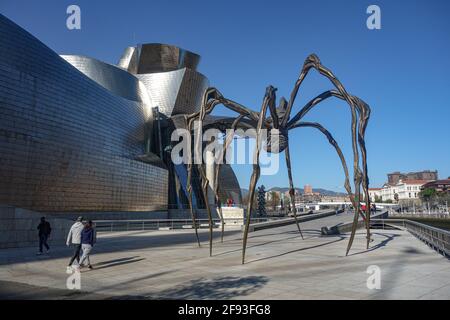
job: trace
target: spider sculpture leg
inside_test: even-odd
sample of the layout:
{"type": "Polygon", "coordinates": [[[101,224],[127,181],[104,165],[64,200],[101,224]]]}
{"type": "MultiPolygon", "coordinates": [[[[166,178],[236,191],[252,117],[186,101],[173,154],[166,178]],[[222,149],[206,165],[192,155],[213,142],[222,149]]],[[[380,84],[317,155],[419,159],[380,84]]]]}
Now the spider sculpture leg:
{"type": "MultiPolygon", "coordinates": [[[[197,169],[200,175],[201,181],[201,187],[207,213],[209,225],[209,251],[211,257],[212,255],[213,229],[213,225],[211,209],[208,197],[209,180],[207,178],[206,173],[201,160],[197,165],[197,169]]],[[[207,93],[205,93],[204,100],[198,118],[198,127],[195,133],[194,152],[194,163],[198,159],[202,159],[203,154],[202,151],[203,147],[202,140],[202,127],[204,116],[207,110],[213,108],[212,104],[207,103],[206,98],[207,93]]],[[[196,118],[191,118],[191,124],[195,119],[196,118]]]]}
{"type": "Polygon", "coordinates": [[[329,131],[325,129],[322,125],[318,123],[304,122],[299,122],[289,128],[291,129],[301,127],[312,127],[317,129],[323,133],[327,138],[329,142],[335,149],[339,157],[344,171],[345,179],[344,186],[348,194],[353,205],[355,206],[355,202],[352,196],[353,195],[349,179],[349,174],[348,169],[345,158],[338,144],[333,137],[329,131]]]}
{"type": "Polygon", "coordinates": [[[265,116],[267,108],[271,101],[275,100],[275,91],[276,89],[270,86],[266,89],[266,93],[262,103],[261,112],[260,112],[256,130],[256,142],[253,160],[253,170],[252,174],[249,188],[248,205],[246,216],[245,226],[243,238],[242,265],[245,263],[245,256],[248,234],[250,223],[251,214],[253,207],[253,203],[255,192],[256,184],[259,178],[260,174],[260,170],[259,159],[262,143],[262,134],[261,130],[265,120],[265,116]]]}
{"type": "MultiPolygon", "coordinates": [[[[198,227],[196,219],[196,215],[194,212],[192,202],[192,186],[191,182],[192,174],[192,155],[191,150],[189,150],[187,155],[188,159],[187,164],[187,184],[188,200],[190,211],[191,217],[195,231],[196,236],[199,248],[201,246],[198,233],[198,227]]],[[[187,144],[190,148],[191,146],[191,137],[190,133],[191,131],[192,123],[190,120],[188,123],[188,130],[189,134],[187,136],[187,144]]]]}
{"type": "MultiPolygon", "coordinates": [[[[360,214],[366,222],[367,242],[367,249],[370,242],[370,199],[368,195],[368,179],[366,155],[366,151],[364,139],[365,130],[370,116],[370,107],[362,100],[355,96],[351,96],[358,112],[359,118],[358,144],[361,151],[363,170],[363,177],[362,184],[366,202],[366,211],[365,216],[361,211],[360,214]]],[[[308,102],[288,123],[288,128],[290,128],[300,121],[301,118],[314,107],[321,102],[331,97],[336,97],[345,101],[345,97],[337,91],[333,90],[328,91],[324,92],[308,102]]],[[[352,231],[347,252],[351,246],[356,231],[358,219],[355,216],[354,222],[352,227],[352,231]]],[[[355,208],[357,207],[353,198],[353,194],[349,192],[350,199],[352,200],[352,204],[355,208]]]]}
{"type": "MultiPolygon", "coordinates": [[[[202,190],[202,194],[204,199],[208,217],[209,225],[209,237],[210,257],[212,254],[212,227],[212,217],[210,207],[209,207],[207,191],[208,185],[208,181],[201,165],[197,166],[197,167],[201,177],[202,190]],[[204,185],[206,180],[206,188],[204,185]]],[[[197,238],[198,244],[200,247],[200,244],[195,216],[193,211],[192,200],[192,174],[193,164],[192,153],[189,149],[188,155],[188,159],[187,168],[188,172],[187,177],[187,190],[189,195],[188,199],[191,215],[195,227],[195,231],[197,238]]],[[[187,122],[188,132],[192,132],[193,128],[194,122],[200,113],[198,113],[193,116],[188,117],[187,122]]],[[[215,107],[206,103],[202,103],[202,109],[207,109],[215,107]]],[[[201,150],[201,141],[196,143],[194,146],[194,152],[199,152],[195,147],[199,146],[201,150]]],[[[192,147],[191,135],[188,134],[188,145],[192,147]]],[[[201,139],[201,130],[196,130],[199,134],[201,139]]],[[[209,89],[205,93],[205,97],[208,93],[209,89]]]]}
{"type": "MultiPolygon", "coordinates": [[[[248,116],[251,119],[255,120],[258,116],[256,113],[245,107],[231,100],[225,99],[217,89],[213,88],[209,88],[204,92],[200,111],[188,116],[188,129],[190,133],[193,128],[194,121],[197,121],[198,129],[195,135],[194,148],[194,159],[202,159],[202,127],[203,121],[206,115],[212,112],[216,105],[222,104],[229,109],[239,113],[239,114],[248,116]]],[[[202,193],[205,200],[209,223],[209,235],[210,257],[212,254],[212,238],[213,234],[212,229],[212,220],[211,209],[207,200],[207,190],[209,182],[206,178],[206,174],[203,170],[203,168],[200,163],[197,167],[202,179],[202,193]]],[[[190,197],[192,197],[191,189],[192,165],[192,155],[189,153],[188,174],[187,183],[190,197]]],[[[192,211],[192,200],[189,204],[192,211]]],[[[223,217],[221,216],[221,220],[223,224],[223,217]]],[[[218,196],[215,193],[216,200],[218,196]]],[[[215,187],[211,188],[215,191],[215,187]]]]}
{"type": "MultiPolygon", "coordinates": [[[[337,91],[333,90],[329,90],[322,93],[311,100],[293,117],[289,121],[287,125],[288,130],[297,127],[311,126],[313,125],[306,125],[307,123],[300,121],[310,110],[321,102],[331,97],[336,97],[340,99],[345,100],[345,98],[337,91]]],[[[370,110],[369,106],[360,99],[354,96],[351,97],[356,101],[356,104],[358,112],[361,116],[359,120],[360,120],[360,124],[359,128],[362,128],[366,126],[370,114],[370,110]]],[[[362,139],[363,140],[359,139],[359,145],[361,150],[365,149],[364,140],[364,133],[362,133],[362,139]]],[[[365,161],[365,152],[362,156],[363,160],[363,164],[365,161]]],[[[353,196],[351,191],[350,191],[349,195],[352,200],[353,196]]],[[[348,189],[346,185],[346,190],[350,190],[352,188],[348,189]]],[[[322,129],[318,128],[317,129],[322,131],[322,129]]],[[[364,175],[367,177],[367,174],[364,175]]],[[[367,168],[365,172],[367,172],[367,168]]]]}
{"type": "Polygon", "coordinates": [[[350,238],[349,245],[347,249],[347,255],[351,246],[356,230],[357,223],[360,212],[360,191],[362,179],[362,174],[359,168],[359,155],[357,133],[356,135],[357,127],[357,114],[354,102],[341,83],[330,70],[324,67],[321,63],[319,58],[314,53],[306,59],[300,74],[296,82],[289,101],[286,112],[286,116],[283,120],[281,126],[285,126],[289,118],[292,107],[300,86],[310,69],[314,68],[321,74],[328,78],[333,84],[351,107],[352,121],[352,144],[354,159],[353,163],[354,171],[355,199],[356,197],[355,217],[350,238]]]}
{"type": "Polygon", "coordinates": [[[360,115],[359,136],[358,135],[361,152],[362,157],[363,179],[363,190],[365,198],[366,208],[366,220],[367,240],[366,249],[368,249],[371,240],[370,227],[370,221],[371,207],[369,194],[368,190],[369,182],[367,164],[367,153],[365,145],[365,132],[370,115],[371,110],[369,106],[363,101],[357,97],[353,96],[356,105],[359,111],[360,115]]]}
{"type": "Polygon", "coordinates": [[[290,187],[289,192],[291,204],[297,227],[302,238],[303,239],[304,239],[303,234],[300,227],[297,215],[297,212],[295,200],[295,189],[293,183],[291,168],[290,154],[289,151],[289,145],[288,145],[285,150],[285,154],[286,162],[288,173],[289,183],[290,187]]]}
{"type": "Polygon", "coordinates": [[[212,217],[210,205],[208,200],[208,194],[209,182],[206,176],[206,173],[204,167],[200,163],[197,167],[200,173],[200,175],[202,182],[202,191],[204,199],[208,217],[209,223],[209,242],[210,256],[212,256],[212,252],[213,232],[212,217]]]}
{"type": "MultiPolygon", "coordinates": [[[[226,163],[226,155],[228,148],[233,140],[235,131],[239,123],[244,116],[240,114],[233,122],[230,131],[226,134],[224,146],[222,150],[219,150],[218,159],[222,158],[222,163],[226,163]]],[[[215,169],[215,190],[216,202],[219,210],[219,214],[221,218],[222,223],[221,224],[222,229],[221,232],[221,241],[223,244],[224,230],[224,222],[222,210],[221,205],[221,201],[219,196],[219,192],[220,184],[219,185],[220,169],[221,163],[218,163],[215,169]]]]}

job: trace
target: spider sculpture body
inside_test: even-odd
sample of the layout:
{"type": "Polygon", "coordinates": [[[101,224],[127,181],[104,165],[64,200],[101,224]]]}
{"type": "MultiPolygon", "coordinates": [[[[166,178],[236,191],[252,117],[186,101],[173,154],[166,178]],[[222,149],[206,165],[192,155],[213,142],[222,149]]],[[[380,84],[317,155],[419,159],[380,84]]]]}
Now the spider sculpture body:
{"type": "MultiPolygon", "coordinates": [[[[226,135],[223,152],[216,156],[225,158],[227,149],[233,139],[233,131],[244,118],[252,123],[256,130],[256,141],[253,168],[249,189],[249,199],[247,208],[243,238],[242,263],[244,263],[251,215],[253,208],[253,200],[255,196],[255,188],[260,175],[259,157],[262,144],[262,130],[266,129],[269,133],[264,148],[268,153],[277,153],[284,152],[288,171],[290,201],[298,229],[303,239],[302,233],[296,214],[294,185],[292,177],[289,147],[289,131],[296,128],[307,127],[315,128],[324,134],[337,153],[341,161],[345,176],[344,186],[350,198],[355,211],[351,233],[345,254],[348,255],[354,239],[360,214],[364,218],[367,235],[367,248],[369,247],[370,237],[370,207],[368,189],[367,157],[364,137],[370,114],[370,108],[366,103],[357,97],[349,94],[340,82],[331,71],[322,65],[319,59],[315,54],[311,54],[306,59],[288,101],[281,97],[278,107],[276,107],[276,89],[271,86],[267,87],[259,113],[226,98],[216,88],[208,88],[205,92],[203,97],[200,111],[186,117],[187,128],[191,131],[195,121],[201,127],[206,115],[210,114],[217,105],[222,105],[238,114],[231,126],[230,133],[226,135]],[[351,186],[347,164],[344,156],[339,146],[329,131],[319,123],[302,121],[303,117],[314,107],[331,96],[345,101],[350,108],[353,157],[353,172],[354,192],[351,186]],[[335,89],[326,91],[312,99],[291,118],[291,114],[299,88],[308,73],[311,69],[315,69],[322,75],[329,79],[335,89]],[[360,208],[361,197],[366,199],[366,211],[362,212],[360,208]]],[[[211,209],[207,200],[209,183],[203,166],[197,164],[202,183],[202,190],[206,205],[209,221],[209,235],[210,255],[212,255],[212,220],[211,209]]],[[[211,186],[214,192],[215,200],[222,223],[222,241],[223,237],[224,224],[219,195],[219,164],[215,171],[215,185],[211,186]]],[[[191,186],[192,164],[192,158],[187,162],[188,170],[187,189],[190,196],[189,203],[192,217],[198,240],[197,226],[195,216],[192,207],[192,190],[191,186]]],[[[201,146],[201,133],[198,129],[194,136],[194,146],[201,146]]],[[[195,148],[194,153],[201,157],[202,153],[201,148],[195,148]]],[[[192,140],[187,142],[192,144],[192,140]]]]}

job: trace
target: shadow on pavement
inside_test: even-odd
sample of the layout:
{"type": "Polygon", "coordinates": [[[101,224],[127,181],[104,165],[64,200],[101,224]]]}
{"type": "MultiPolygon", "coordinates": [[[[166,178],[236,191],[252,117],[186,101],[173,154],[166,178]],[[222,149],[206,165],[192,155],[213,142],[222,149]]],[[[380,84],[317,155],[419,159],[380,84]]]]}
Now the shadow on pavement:
{"type": "Polygon", "coordinates": [[[355,253],[350,254],[347,256],[353,256],[369,252],[376,250],[382,247],[385,247],[387,243],[393,240],[394,240],[395,237],[399,237],[399,235],[393,234],[371,233],[373,234],[371,235],[376,235],[381,236],[387,238],[382,241],[374,246],[369,248],[369,249],[355,253]]]}
{"type": "Polygon", "coordinates": [[[100,264],[94,264],[95,270],[98,270],[113,267],[121,265],[124,265],[137,262],[144,260],[145,260],[145,258],[135,259],[132,258],[127,260],[121,259],[117,259],[122,261],[110,263],[105,264],[104,262],[100,267],[95,267],[100,264]]]}
{"type": "Polygon", "coordinates": [[[264,276],[249,276],[247,277],[222,277],[211,279],[200,278],[178,286],[175,288],[167,289],[155,294],[154,293],[148,298],[155,299],[228,299],[240,296],[246,296],[262,288],[270,280],[264,276]]]}
{"type": "Polygon", "coordinates": [[[301,248],[289,251],[271,256],[253,260],[246,262],[246,264],[252,263],[256,262],[270,259],[279,257],[290,254],[308,250],[328,245],[339,242],[345,239],[345,237],[341,236],[339,236],[339,238],[335,240],[326,242],[327,243],[322,243],[317,245],[306,247],[301,248]]]}
{"type": "MultiPolygon", "coordinates": [[[[119,235],[112,237],[99,237],[96,244],[93,249],[92,256],[103,253],[122,252],[150,248],[154,248],[181,245],[191,243],[194,248],[197,244],[194,232],[190,233],[179,233],[175,232],[168,234],[153,233],[147,231],[141,235],[137,234],[127,235],[119,235]]],[[[46,261],[54,259],[65,258],[69,259],[73,252],[73,248],[68,248],[64,245],[51,247],[51,255],[36,256],[34,248],[22,248],[4,249],[0,250],[0,265],[38,261],[46,261]]],[[[200,241],[205,245],[209,240],[207,232],[199,232],[200,241]]],[[[226,236],[236,234],[240,234],[241,230],[230,230],[225,232],[226,236]]],[[[220,238],[220,231],[214,231],[214,239],[220,238]]]]}

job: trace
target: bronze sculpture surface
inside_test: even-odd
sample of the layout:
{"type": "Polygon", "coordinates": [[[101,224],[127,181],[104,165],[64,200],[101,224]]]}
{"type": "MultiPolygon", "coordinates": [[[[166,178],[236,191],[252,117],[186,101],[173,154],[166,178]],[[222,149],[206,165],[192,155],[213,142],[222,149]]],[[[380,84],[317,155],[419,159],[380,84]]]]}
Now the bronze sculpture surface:
{"type": "MultiPolygon", "coordinates": [[[[345,176],[344,186],[349,196],[355,211],[351,233],[346,252],[348,254],[354,239],[359,217],[361,215],[365,221],[367,244],[368,249],[370,240],[370,200],[368,192],[368,184],[367,157],[365,143],[365,133],[370,115],[370,108],[366,103],[357,97],[349,94],[341,83],[330,70],[322,65],[317,55],[311,54],[306,59],[288,101],[281,97],[278,107],[276,107],[276,89],[271,86],[267,87],[259,113],[254,111],[234,101],[227,99],[215,88],[208,88],[204,94],[200,111],[185,117],[188,131],[193,131],[194,121],[198,121],[200,129],[206,116],[210,114],[217,105],[222,105],[238,114],[231,126],[231,133],[226,135],[223,152],[217,156],[225,158],[227,149],[234,136],[233,131],[244,118],[249,120],[256,129],[256,144],[254,152],[253,170],[249,188],[249,199],[247,208],[243,238],[242,264],[245,262],[245,254],[256,185],[260,175],[259,157],[262,144],[262,130],[266,129],[269,133],[265,148],[266,152],[273,153],[285,152],[285,158],[288,171],[290,200],[299,233],[303,236],[297,217],[295,203],[295,191],[292,177],[289,147],[289,130],[302,127],[309,127],[316,128],[325,135],[329,142],[335,149],[341,161],[345,176]],[[351,126],[353,157],[353,172],[354,192],[352,191],[347,164],[344,156],[339,146],[329,131],[318,123],[301,121],[303,117],[314,107],[331,96],[345,101],[349,105],[351,113],[351,126]],[[329,79],[336,89],[326,91],[311,100],[296,114],[291,119],[291,114],[300,86],[308,73],[311,69],[315,69],[322,75],[329,79]],[[361,186],[367,209],[363,213],[360,208],[361,198],[361,186]],[[270,117],[266,116],[268,110],[270,117]]],[[[212,255],[212,238],[213,233],[211,208],[207,201],[209,184],[204,167],[200,164],[196,164],[201,177],[203,195],[205,199],[209,222],[209,237],[210,255],[212,255]]],[[[222,222],[222,241],[223,237],[224,223],[221,207],[221,202],[218,196],[219,184],[219,166],[216,166],[213,190],[220,218],[222,222]]],[[[192,199],[191,179],[193,162],[192,156],[189,152],[187,188],[192,199]]],[[[201,139],[201,131],[197,130],[194,136],[194,146],[202,146],[201,139]]],[[[196,219],[192,207],[192,200],[188,199],[194,226],[198,239],[196,219]]],[[[201,155],[201,147],[193,150],[201,155]]],[[[192,140],[187,143],[192,144],[192,140]]]]}

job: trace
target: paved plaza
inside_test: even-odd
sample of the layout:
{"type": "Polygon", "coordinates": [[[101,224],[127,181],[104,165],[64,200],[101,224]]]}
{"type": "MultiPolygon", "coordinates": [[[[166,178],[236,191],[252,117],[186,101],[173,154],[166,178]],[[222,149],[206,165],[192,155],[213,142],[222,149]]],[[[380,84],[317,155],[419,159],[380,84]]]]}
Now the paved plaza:
{"type": "Polygon", "coordinates": [[[373,241],[369,250],[365,250],[365,233],[359,230],[349,257],[344,257],[349,235],[320,236],[320,226],[331,225],[337,217],[332,217],[302,223],[305,240],[301,239],[295,225],[263,230],[249,234],[246,264],[241,266],[241,255],[242,239],[240,230],[227,230],[224,242],[220,243],[220,233],[216,231],[212,258],[208,253],[207,230],[200,230],[202,248],[197,248],[193,230],[163,231],[142,231],[107,233],[100,234],[92,256],[94,271],[81,270],[81,291],[66,290],[66,265],[72,250],[62,246],[53,249],[49,256],[35,256],[36,248],[8,249],[0,250],[0,294],[2,299],[26,298],[71,299],[450,299],[450,264],[448,260],[434,251],[405,231],[399,230],[373,230],[373,241]],[[381,270],[381,289],[368,289],[366,283],[369,275],[366,271],[370,265],[377,265],[381,270]]]}

